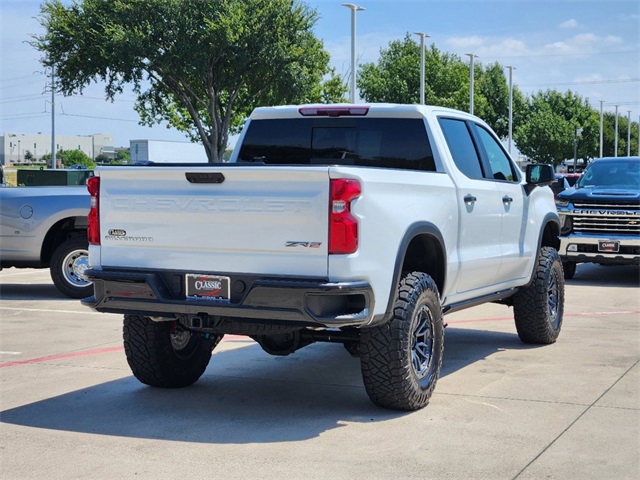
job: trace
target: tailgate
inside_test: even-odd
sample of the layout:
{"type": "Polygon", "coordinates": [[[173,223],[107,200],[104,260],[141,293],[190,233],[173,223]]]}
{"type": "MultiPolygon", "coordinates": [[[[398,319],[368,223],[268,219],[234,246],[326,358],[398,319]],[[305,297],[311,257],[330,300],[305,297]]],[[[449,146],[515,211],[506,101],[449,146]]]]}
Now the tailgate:
{"type": "Polygon", "coordinates": [[[327,255],[329,184],[328,167],[264,167],[206,166],[155,167],[108,167],[100,169],[100,220],[101,238],[100,259],[90,258],[93,266],[181,270],[195,272],[242,273],[327,277],[327,255]]]}

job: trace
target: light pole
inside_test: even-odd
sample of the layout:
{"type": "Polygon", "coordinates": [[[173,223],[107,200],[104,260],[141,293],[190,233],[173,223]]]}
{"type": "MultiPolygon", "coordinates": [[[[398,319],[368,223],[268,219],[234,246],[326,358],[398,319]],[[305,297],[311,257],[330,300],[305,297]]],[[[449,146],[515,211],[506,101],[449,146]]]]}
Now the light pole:
{"type": "Polygon", "coordinates": [[[509,107],[508,130],[508,152],[511,156],[512,135],[513,119],[513,87],[512,78],[513,70],[516,68],[512,66],[506,66],[509,70],[509,107]]]}
{"type": "Polygon", "coordinates": [[[56,151],[55,147],[56,143],[55,138],[55,72],[54,67],[52,67],[51,88],[51,103],[52,107],[51,124],[52,124],[51,131],[51,169],[56,169],[56,151]]]}
{"type": "Polygon", "coordinates": [[[573,171],[576,172],[577,170],[577,145],[578,137],[580,137],[583,130],[579,128],[575,130],[574,143],[574,167],[573,171]]]}
{"type": "Polygon", "coordinates": [[[615,126],[614,128],[615,132],[614,139],[615,137],[614,144],[614,157],[618,157],[618,111],[619,105],[615,105],[615,126]]]}
{"type": "Polygon", "coordinates": [[[356,103],[356,11],[365,11],[365,8],[353,4],[347,3],[348,4],[341,4],[351,10],[351,78],[350,99],[351,103],[356,103]]]}
{"type": "Polygon", "coordinates": [[[628,111],[628,126],[627,145],[627,156],[630,156],[631,132],[631,111],[628,111]]]}
{"type": "Polygon", "coordinates": [[[599,142],[599,157],[602,158],[603,156],[603,105],[604,101],[600,100],[600,128],[599,135],[600,133],[599,142]]]}
{"type": "Polygon", "coordinates": [[[420,37],[420,104],[425,105],[425,43],[424,45],[425,38],[429,38],[430,36],[422,32],[416,32],[414,33],[420,37]]]}
{"type": "Polygon", "coordinates": [[[470,56],[470,112],[473,116],[474,110],[474,58],[478,58],[476,54],[468,53],[464,55],[470,56]]]}

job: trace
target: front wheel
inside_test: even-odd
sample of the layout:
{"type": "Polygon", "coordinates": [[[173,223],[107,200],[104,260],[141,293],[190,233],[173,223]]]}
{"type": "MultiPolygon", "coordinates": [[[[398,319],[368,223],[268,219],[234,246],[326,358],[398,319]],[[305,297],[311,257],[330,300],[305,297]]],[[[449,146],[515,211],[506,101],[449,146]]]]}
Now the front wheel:
{"type": "Polygon", "coordinates": [[[575,262],[563,262],[562,265],[563,265],[564,277],[566,279],[572,279],[574,276],[576,271],[577,265],[575,262]]]}
{"type": "Polygon", "coordinates": [[[59,291],[69,297],[78,299],[87,297],[93,295],[93,284],[85,278],[84,273],[88,266],[88,241],[86,237],[79,236],[70,238],[65,241],[58,246],[53,253],[50,263],[50,274],[53,281],[59,291]]]}
{"type": "Polygon", "coordinates": [[[440,370],[443,356],[444,334],[441,307],[437,287],[430,276],[421,272],[404,273],[400,282],[391,321],[385,325],[362,330],[359,348],[363,378],[366,390],[374,404],[387,408],[406,410],[417,410],[427,405],[436,385],[440,370]]]}
{"type": "Polygon", "coordinates": [[[212,335],[208,337],[182,329],[174,322],[156,322],[146,316],[124,315],[123,335],[126,358],[134,376],[141,382],[151,386],[169,388],[178,388],[187,386],[196,382],[204,372],[210,360],[213,350],[224,335],[212,335]]]}
{"type": "Polygon", "coordinates": [[[556,250],[550,247],[542,247],[537,259],[531,283],[518,292],[513,298],[515,324],[520,339],[525,343],[542,344],[551,344],[557,340],[562,326],[564,307],[564,279],[562,263],[556,250]]]}

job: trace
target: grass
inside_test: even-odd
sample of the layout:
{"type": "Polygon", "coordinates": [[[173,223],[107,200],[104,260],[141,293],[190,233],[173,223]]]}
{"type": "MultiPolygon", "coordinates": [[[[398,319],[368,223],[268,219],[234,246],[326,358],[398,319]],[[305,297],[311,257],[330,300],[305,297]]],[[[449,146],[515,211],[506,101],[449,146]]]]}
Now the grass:
{"type": "Polygon", "coordinates": [[[8,186],[17,186],[17,170],[13,169],[5,169],[4,172],[7,187],[8,186]]]}

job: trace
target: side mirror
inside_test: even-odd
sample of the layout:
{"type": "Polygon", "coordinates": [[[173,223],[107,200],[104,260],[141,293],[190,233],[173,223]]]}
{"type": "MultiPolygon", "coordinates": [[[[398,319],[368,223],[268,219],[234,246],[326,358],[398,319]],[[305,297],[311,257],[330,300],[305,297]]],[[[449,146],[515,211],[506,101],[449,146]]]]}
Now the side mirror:
{"type": "Polygon", "coordinates": [[[548,186],[552,184],[555,178],[554,166],[546,164],[529,164],[526,168],[526,182],[525,189],[528,196],[534,188],[538,186],[548,186]]]}

